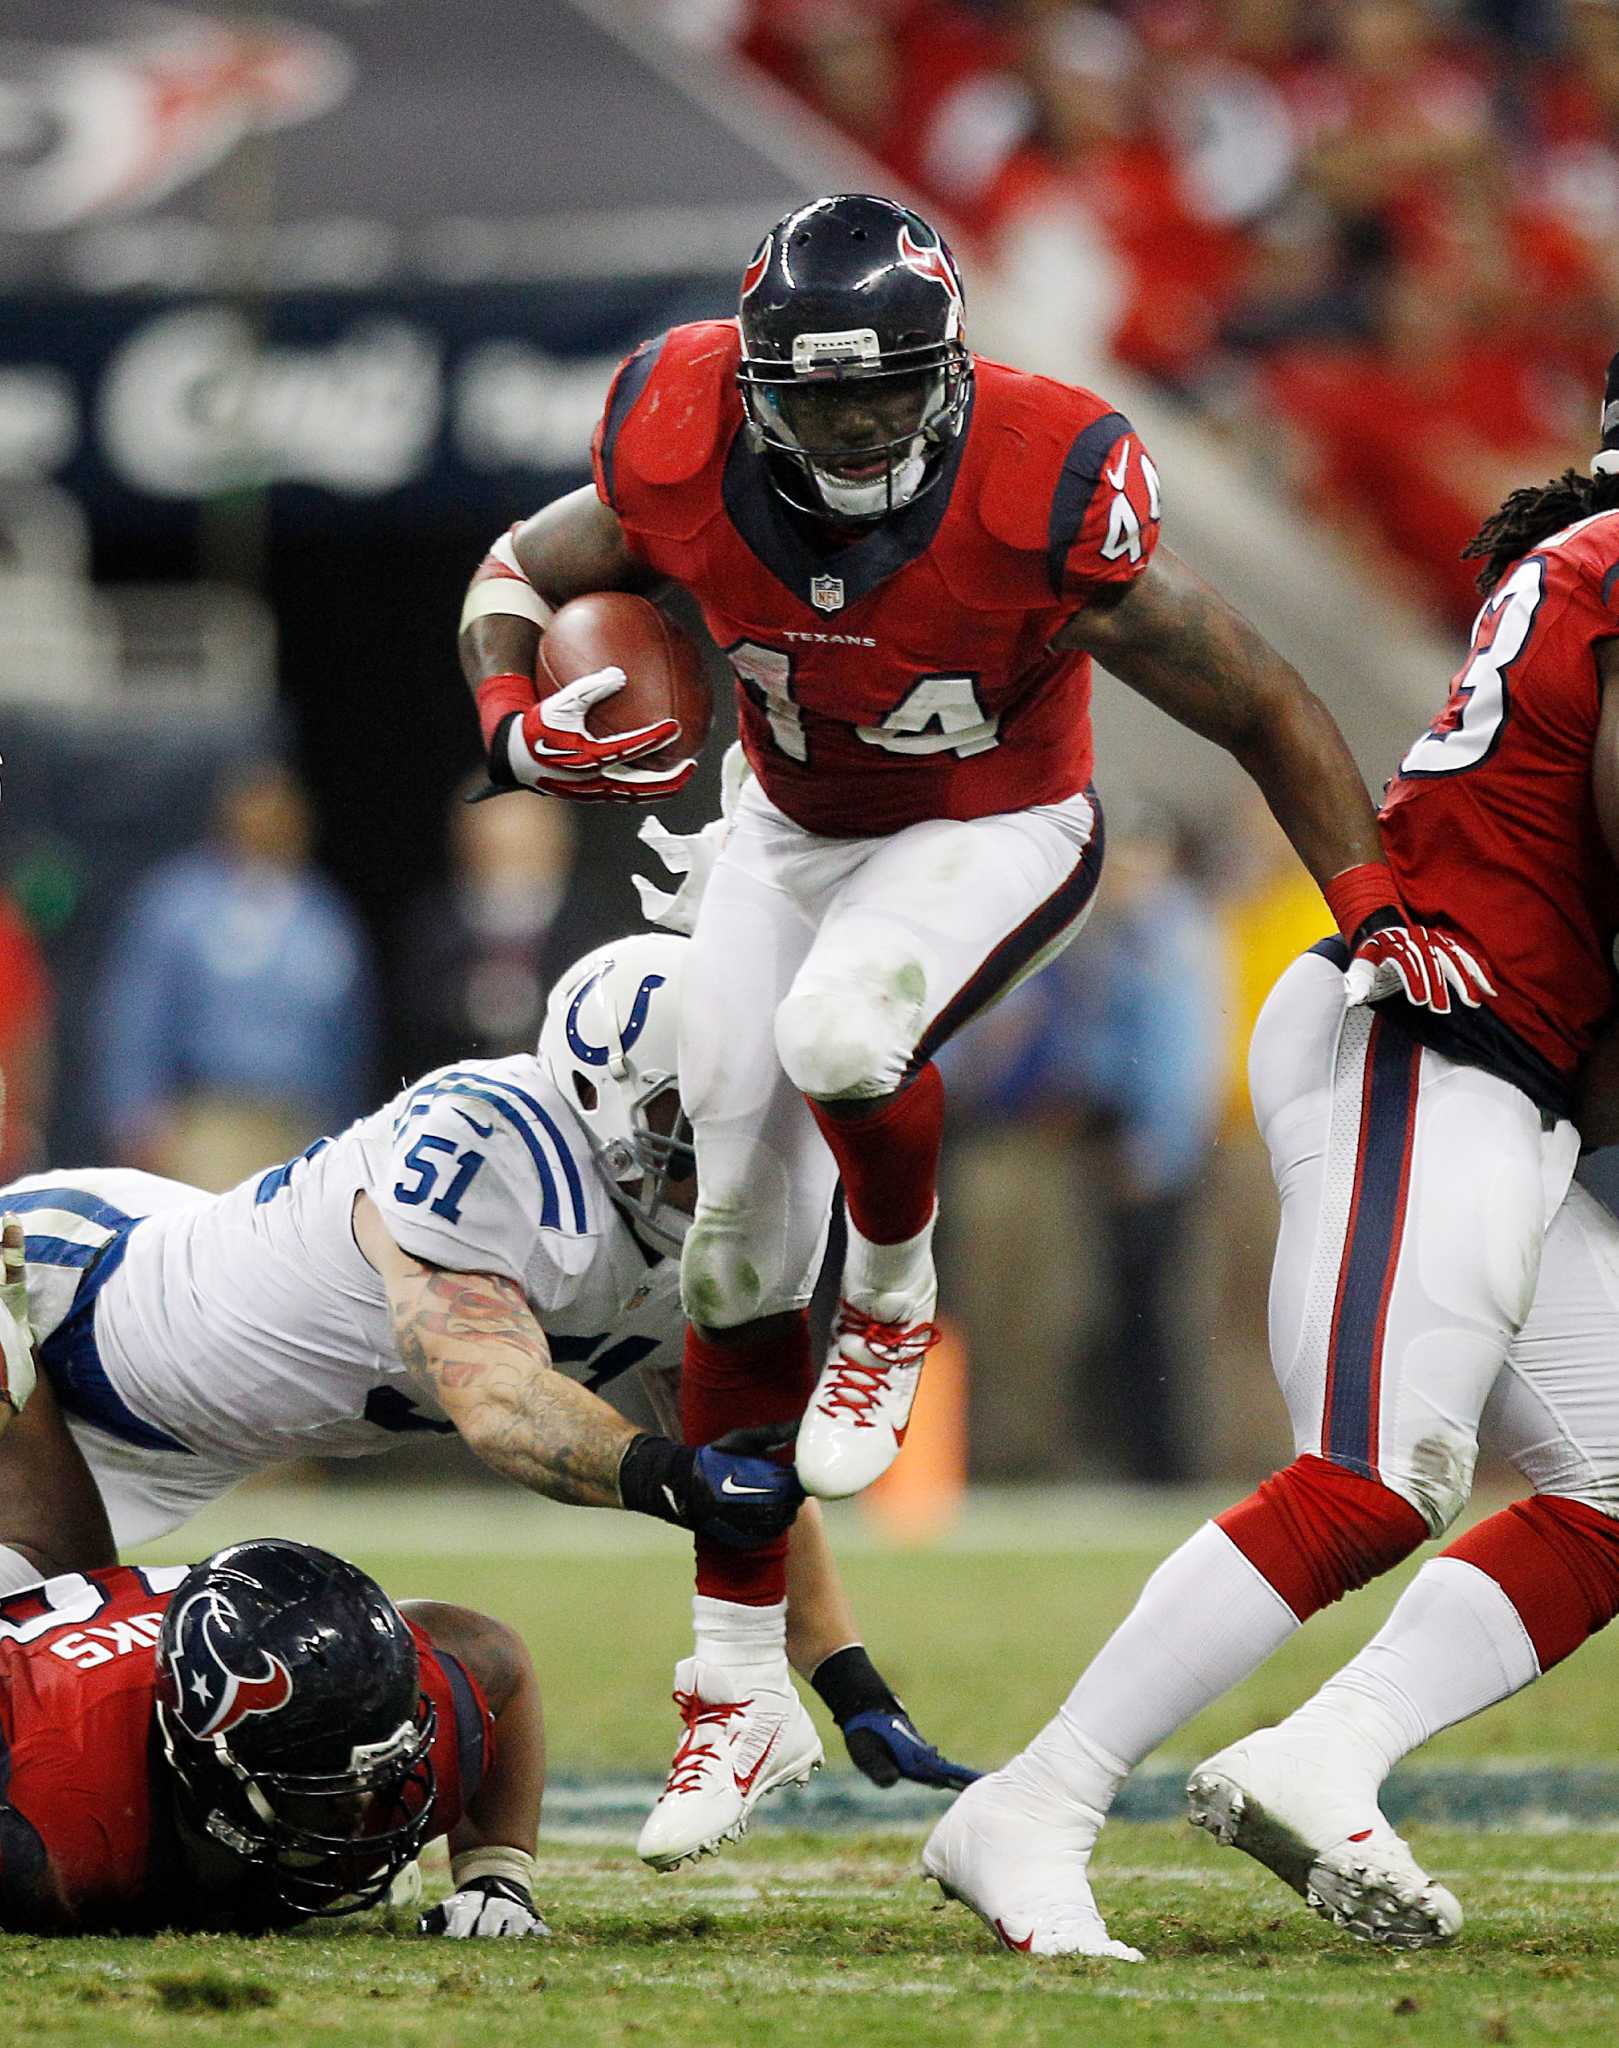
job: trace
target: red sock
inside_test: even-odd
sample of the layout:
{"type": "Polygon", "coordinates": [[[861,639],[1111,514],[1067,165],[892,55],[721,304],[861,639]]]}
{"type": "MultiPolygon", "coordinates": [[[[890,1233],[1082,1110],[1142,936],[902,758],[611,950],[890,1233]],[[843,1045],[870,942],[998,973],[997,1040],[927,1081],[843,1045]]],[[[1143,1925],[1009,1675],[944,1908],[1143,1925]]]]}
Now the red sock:
{"type": "Polygon", "coordinates": [[[1282,1597],[1300,1622],[1404,1559],[1428,1539],[1428,1528],[1417,1510],[1385,1486],[1308,1453],[1264,1483],[1249,1498],[1217,1518],[1217,1524],[1282,1597]]]}
{"type": "MultiPolygon", "coordinates": [[[[817,1379],[806,1309],[791,1320],[773,1317],[768,1337],[735,1337],[722,1344],[704,1338],[688,1325],[681,1385],[681,1420],[686,1442],[700,1446],[735,1429],[781,1423],[790,1435],[805,1409],[817,1379]]],[[[786,1535],[752,1551],[739,1551],[705,1538],[695,1538],[697,1592],[747,1605],[771,1605],[786,1597],[786,1535]]]]}
{"type": "Polygon", "coordinates": [[[909,1085],[871,1107],[847,1100],[831,1103],[805,1098],[838,1164],[849,1219],[862,1236],[875,1244],[899,1244],[923,1231],[933,1213],[944,1115],[944,1089],[937,1067],[930,1061],[909,1085]]]}
{"type": "Polygon", "coordinates": [[[1582,1503],[1554,1496],[1538,1496],[1515,1504],[1480,1523],[1447,1548],[1443,1555],[1465,1561],[1495,1580],[1516,1609],[1533,1644],[1542,1672],[1557,1664],[1619,1613],[1619,1522],[1582,1503]]]}

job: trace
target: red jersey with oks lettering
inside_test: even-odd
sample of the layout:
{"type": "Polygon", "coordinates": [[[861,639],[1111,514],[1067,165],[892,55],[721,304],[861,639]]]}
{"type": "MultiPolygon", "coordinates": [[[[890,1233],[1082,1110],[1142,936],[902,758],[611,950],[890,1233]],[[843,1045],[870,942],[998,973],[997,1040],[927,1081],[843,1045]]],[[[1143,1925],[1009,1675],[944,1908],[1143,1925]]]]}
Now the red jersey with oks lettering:
{"type": "MultiPolygon", "coordinates": [[[[187,1924],[218,1919],[221,1901],[203,1897],[178,1860],[161,1788],[166,1766],[155,1738],[155,1646],[168,1601],[189,1567],[117,1568],[61,1576],[0,1602],[0,1924],[36,1925],[38,1896],[54,1891],[77,1926],[187,1924]]],[[[411,1622],[420,1657],[421,1687],[436,1706],[434,1836],[455,1826],[493,1754],[493,1721],[478,1685],[459,1663],[411,1622]]]]}
{"type": "Polygon", "coordinates": [[[1146,568],[1158,534],[1159,479],[1131,423],[1091,393],[978,358],[968,416],[930,489],[870,528],[825,528],[794,514],[770,485],[765,459],[748,445],[735,375],[741,346],[734,320],[685,324],[642,346],[619,370],[592,447],[598,492],[618,516],[633,554],[690,590],[738,678],[741,736],[750,764],[771,801],[806,830],[833,837],[884,834],[927,819],[963,819],[1061,801],[1086,787],[1092,774],[1089,656],[1050,650],[1051,636],[1098,588],[1129,582],[1146,568]]]}
{"type": "Polygon", "coordinates": [[[1619,511],[1586,517],[1545,541],[1510,569],[1477,616],[1470,657],[1454,680],[1444,712],[1408,752],[1386,794],[1381,820],[1387,854],[1407,907],[1422,920],[1456,931],[1477,950],[1498,992],[1489,1008],[1561,1074],[1568,1075],[1588,1053],[1617,996],[1612,945],[1619,930],[1619,873],[1599,829],[1591,773],[1602,700],[1595,655],[1598,643],[1619,636],[1619,511]]]}

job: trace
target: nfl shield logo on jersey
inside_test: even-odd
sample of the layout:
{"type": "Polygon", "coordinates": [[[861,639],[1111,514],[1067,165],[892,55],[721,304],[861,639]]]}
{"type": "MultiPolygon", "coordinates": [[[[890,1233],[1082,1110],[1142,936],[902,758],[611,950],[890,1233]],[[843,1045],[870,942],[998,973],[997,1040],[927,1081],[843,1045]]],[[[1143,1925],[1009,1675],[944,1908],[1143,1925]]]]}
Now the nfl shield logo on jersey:
{"type": "Polygon", "coordinates": [[[829,613],[841,609],[844,603],[844,584],[841,578],[823,575],[812,579],[810,590],[811,600],[815,607],[829,613]]]}

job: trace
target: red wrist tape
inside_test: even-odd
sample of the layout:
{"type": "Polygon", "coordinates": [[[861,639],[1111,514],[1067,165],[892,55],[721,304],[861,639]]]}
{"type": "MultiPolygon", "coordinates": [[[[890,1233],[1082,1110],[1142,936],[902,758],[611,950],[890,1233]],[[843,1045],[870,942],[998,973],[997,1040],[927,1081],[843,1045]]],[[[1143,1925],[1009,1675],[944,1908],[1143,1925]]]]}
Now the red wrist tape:
{"type": "Polygon", "coordinates": [[[487,677],[477,685],[475,692],[481,731],[486,752],[493,744],[495,734],[503,719],[513,712],[522,714],[539,700],[534,679],[514,672],[503,672],[487,677]]]}
{"type": "Polygon", "coordinates": [[[1365,862],[1334,875],[1323,887],[1323,894],[1342,935],[1351,942],[1367,917],[1377,909],[1399,906],[1399,893],[1391,870],[1385,862],[1365,862]]]}

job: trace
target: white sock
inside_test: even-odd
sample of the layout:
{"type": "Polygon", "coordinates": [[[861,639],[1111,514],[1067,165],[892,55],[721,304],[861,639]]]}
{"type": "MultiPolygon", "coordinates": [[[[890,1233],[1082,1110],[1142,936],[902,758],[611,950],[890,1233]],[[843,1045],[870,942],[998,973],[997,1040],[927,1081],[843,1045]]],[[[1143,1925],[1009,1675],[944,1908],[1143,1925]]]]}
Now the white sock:
{"type": "Polygon", "coordinates": [[[843,1296],[858,1307],[885,1320],[921,1312],[913,1306],[936,1297],[936,1278],[931,1247],[938,1216],[937,1202],[928,1222],[917,1235],[895,1244],[879,1244],[865,1238],[850,1222],[847,1227],[847,1242],[842,1281],[843,1296]]]}
{"type": "Polygon", "coordinates": [[[1129,1765],[1093,1744],[1064,1718],[1063,1709],[1031,1743],[1005,1766],[1003,1776],[1027,1796],[1033,1812],[1045,1818],[1057,1817],[1085,1849],[1093,1845],[1120,1786],[1129,1774],[1129,1765]]]}
{"type": "Polygon", "coordinates": [[[1536,1653],[1517,1609],[1497,1581],[1465,1560],[1441,1556],[1424,1564],[1376,1637],[1282,1725],[1306,1732],[1356,1736],[1377,1761],[1379,1782],[1402,1758],[1440,1730],[1480,1712],[1526,1686],[1541,1674],[1536,1653]]]}
{"type": "Polygon", "coordinates": [[[1016,1761],[1024,1773],[1032,1771],[1067,1800],[1077,1820],[1101,1822],[1126,1774],[1165,1738],[1266,1660],[1301,1624],[1281,1596],[1217,1525],[1207,1522],[1153,1573],[1132,1611],[1083,1672],[1064,1705],[1016,1761]]]}
{"type": "Polygon", "coordinates": [[[692,1598],[696,1657],[749,1684],[785,1691],[790,1685],[785,1641],[787,1600],[764,1606],[752,1606],[697,1594],[692,1598]]]}

